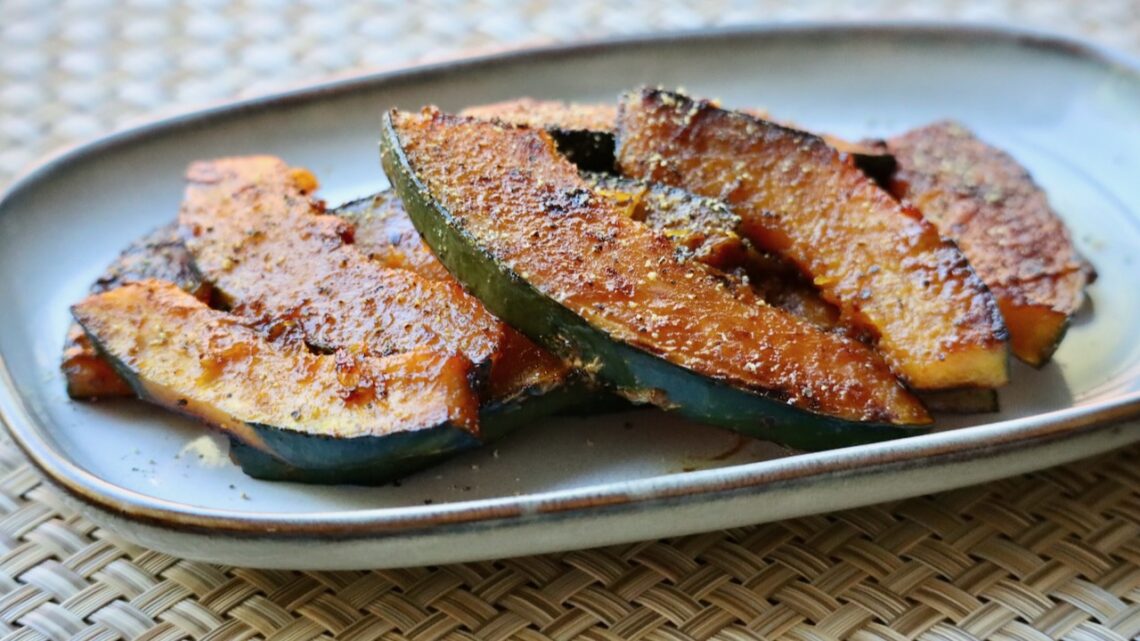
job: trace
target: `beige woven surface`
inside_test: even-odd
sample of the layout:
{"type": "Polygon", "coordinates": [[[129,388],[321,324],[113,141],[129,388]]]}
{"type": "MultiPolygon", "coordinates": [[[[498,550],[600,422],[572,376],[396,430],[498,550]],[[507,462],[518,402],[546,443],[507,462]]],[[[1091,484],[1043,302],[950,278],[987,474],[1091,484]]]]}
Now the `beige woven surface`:
{"type": "MultiPolygon", "coordinates": [[[[68,510],[10,443],[0,441],[0,636],[6,640],[121,639],[586,639],[1117,639],[1140,638],[1140,446],[1094,460],[973,488],[828,515],[690,537],[563,554],[432,568],[334,573],[261,571],[188,562],[129,545],[68,510]]],[[[449,3],[432,11],[395,2],[335,8],[321,2],[199,0],[181,6],[159,0],[76,0],[51,4],[36,0],[0,0],[0,186],[39,154],[151,114],[321,76],[501,44],[766,20],[912,18],[998,21],[1062,31],[1140,54],[1140,5],[1129,1],[1063,2],[1005,0],[1000,2],[870,0],[854,3],[707,2],[698,7],[678,3],[526,2],[449,3]]]]}

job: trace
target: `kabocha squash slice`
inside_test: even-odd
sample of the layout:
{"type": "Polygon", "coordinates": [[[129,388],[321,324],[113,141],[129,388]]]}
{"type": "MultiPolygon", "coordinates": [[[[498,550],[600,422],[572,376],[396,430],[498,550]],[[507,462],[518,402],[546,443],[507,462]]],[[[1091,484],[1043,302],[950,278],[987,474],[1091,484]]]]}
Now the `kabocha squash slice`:
{"type": "MultiPolygon", "coordinates": [[[[617,119],[617,105],[602,103],[570,103],[554,100],[537,100],[530,97],[470,107],[461,111],[460,115],[546,129],[554,140],[560,152],[585,171],[616,173],[614,132],[617,119]]],[[[878,182],[888,181],[895,168],[894,159],[879,141],[853,142],[822,133],[822,138],[867,175],[878,182]]],[[[745,112],[767,120],[772,119],[766,110],[746,108],[745,112]]]]}
{"type": "Polygon", "coordinates": [[[198,418],[220,429],[238,444],[234,449],[272,455],[275,459],[335,482],[379,481],[394,478],[431,461],[478,444],[477,398],[468,384],[472,364],[460,354],[445,355],[423,349],[382,358],[349,351],[315,355],[298,342],[269,341],[232,314],[213,310],[173,284],[160,281],[144,281],[90,296],[71,310],[97,349],[142,398],[165,408],[198,418]]]}
{"type": "Polygon", "coordinates": [[[317,182],[306,171],[293,169],[275,157],[245,157],[192,163],[187,173],[188,185],[178,219],[182,236],[199,272],[214,285],[215,297],[239,315],[264,321],[270,333],[295,332],[316,350],[356,348],[378,355],[424,348],[465,355],[481,371],[487,370],[498,354],[504,326],[457,286],[427,280],[408,270],[389,269],[369,259],[352,244],[353,227],[345,221],[323,213],[322,206],[308,195],[317,182]]]}
{"type": "MultiPolygon", "coordinates": [[[[452,288],[461,288],[460,284],[436,258],[415,229],[394,192],[386,191],[345,204],[330,212],[354,226],[354,244],[362,254],[389,267],[407,269],[427,279],[443,283],[452,288]]],[[[492,367],[484,396],[488,408],[506,405],[519,398],[541,395],[562,387],[571,377],[569,366],[562,360],[538,346],[509,326],[500,323],[500,352],[492,367]]],[[[574,399],[582,398],[584,390],[572,390],[569,396],[574,399]]]]}
{"type": "Polygon", "coordinates": [[[869,332],[894,370],[915,389],[992,388],[1008,382],[1006,331],[993,297],[954,245],[941,239],[936,229],[915,210],[902,206],[817,137],[662,90],[643,90],[624,97],[619,118],[618,159],[623,174],[678,186],[698,194],[723,199],[742,220],[741,234],[759,247],[792,260],[819,289],[824,299],[838,307],[843,324],[869,332]]]}
{"type": "MultiPolygon", "coordinates": [[[[583,176],[599,193],[614,198],[625,215],[663,233],[677,245],[686,259],[693,259],[725,272],[726,281],[738,286],[750,288],[769,304],[785,310],[824,329],[845,331],[859,338],[858,329],[841,326],[838,308],[824,300],[796,266],[780,256],[757,250],[735,232],[741,220],[722,202],[711,198],[700,197],[678,188],[601,173],[583,172],[583,176]]],[[[996,390],[970,387],[917,393],[927,409],[955,413],[995,412],[999,408],[996,390]]]]}
{"type": "Polygon", "coordinates": [[[381,139],[383,167],[418,230],[438,258],[495,313],[539,343],[575,363],[621,393],[707,422],[804,449],[818,449],[908,435],[930,420],[924,409],[891,375],[885,363],[863,344],[820,330],[752,297],[732,291],[700,264],[677,260],[670,240],[620,213],[612,201],[593,192],[544,132],[427,111],[420,114],[393,112],[385,116],[381,139]]]}
{"type": "MultiPolygon", "coordinates": [[[[367,353],[381,354],[427,349],[442,353],[461,352],[475,364],[472,380],[483,401],[480,413],[484,439],[491,440],[532,419],[583,401],[590,391],[572,378],[566,363],[544,352],[495,317],[453,279],[426,278],[413,271],[388,267],[370,258],[368,250],[355,244],[352,222],[324,213],[308,196],[306,186],[316,182],[272,157],[253,157],[194,164],[189,172],[190,185],[179,218],[182,234],[199,270],[214,283],[217,294],[239,315],[260,320],[262,328],[271,335],[295,336],[319,350],[360,349],[367,353]]],[[[241,461],[265,476],[272,474],[267,461],[241,461]]],[[[290,471],[289,478],[319,482],[323,478],[290,471]]],[[[234,455],[240,459],[245,452],[239,448],[234,455]]]]}
{"type": "Polygon", "coordinates": [[[1028,172],[1010,155],[983,142],[962,125],[952,122],[937,122],[891,139],[886,143],[900,165],[889,187],[894,195],[916,206],[942,235],[955,241],[976,271],[995,296],[1009,331],[1012,354],[1031,365],[1040,366],[1047,362],[1062,339],[1070,319],[1082,304],[1085,287],[1095,274],[1074,248],[1068,231],[1028,172]]]}
{"type": "MultiPolygon", "coordinates": [[[[89,290],[94,294],[108,291],[129,283],[150,279],[166,280],[175,284],[204,302],[209,299],[211,289],[208,283],[202,280],[194,269],[189,255],[182,244],[175,225],[171,224],[153,230],[129,245],[107,268],[89,290]]],[[[88,400],[132,396],[133,390],[95,350],[82,328],[73,323],[69,328],[65,344],[61,368],[65,378],[69,396],[76,399],[88,400]]]]}

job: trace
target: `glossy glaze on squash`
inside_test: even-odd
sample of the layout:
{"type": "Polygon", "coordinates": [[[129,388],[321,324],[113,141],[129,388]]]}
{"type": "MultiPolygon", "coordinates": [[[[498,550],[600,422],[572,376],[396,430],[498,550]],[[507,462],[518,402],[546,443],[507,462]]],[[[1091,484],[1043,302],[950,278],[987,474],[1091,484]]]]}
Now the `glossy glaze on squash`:
{"type": "Polygon", "coordinates": [[[699,194],[724,200],[742,219],[741,233],[760,248],[790,258],[818,287],[824,299],[840,308],[842,323],[868,331],[895,371],[917,389],[1002,386],[1008,379],[1006,333],[995,301],[957,248],[941,239],[936,229],[916,211],[902,206],[819,138],[659,89],[630,93],[622,102],[619,120],[619,165],[625,174],[678,186],[699,194]]]}
{"type": "Polygon", "coordinates": [[[1069,319],[1083,303],[1084,289],[1094,272],[1075,250],[1068,231],[1028,172],[1010,155],[983,142],[962,125],[952,122],[937,122],[888,140],[888,147],[900,163],[891,185],[892,193],[917,207],[946,237],[954,240],[995,296],[1009,330],[1013,354],[1032,365],[1039,366],[1047,362],[1063,336],[1069,319]]]}
{"type": "MultiPolygon", "coordinates": [[[[423,241],[394,192],[386,191],[338,207],[333,213],[353,225],[355,245],[361,253],[389,267],[408,269],[428,279],[444,283],[451,287],[462,287],[439,261],[423,241]]],[[[541,348],[509,326],[502,323],[498,357],[492,366],[484,396],[489,405],[501,405],[521,396],[546,393],[567,382],[571,368],[558,357],[541,348]]]]}
{"type": "Polygon", "coordinates": [[[420,350],[379,358],[344,349],[333,354],[313,354],[300,343],[271,342],[234,315],[212,309],[174,285],[160,281],[145,281],[93,295],[72,307],[73,314],[99,350],[131,384],[140,397],[171,410],[197,417],[241,442],[301,467],[329,470],[367,464],[383,470],[402,470],[402,461],[463,449],[477,444],[477,399],[469,388],[470,363],[465,357],[420,350]]]}
{"type": "MultiPolygon", "coordinates": [[[[210,299],[210,286],[194,271],[190,257],[181,242],[176,225],[171,224],[153,230],[129,245],[105,270],[90,288],[91,293],[100,293],[131,283],[149,279],[170,281],[203,301],[210,299]]],[[[68,394],[74,399],[91,400],[134,395],[132,389],[105,360],[98,356],[85,333],[77,324],[72,324],[68,330],[61,366],[66,381],[68,394]]]]}
{"type": "Polygon", "coordinates": [[[388,267],[407,269],[431,280],[454,281],[453,277],[425,244],[404,210],[401,202],[394,192],[388,190],[341,205],[330,212],[350,223],[354,229],[354,243],[364,255],[388,267]]]}
{"type": "Polygon", "coordinates": [[[865,345],[818,329],[747,294],[737,295],[702,265],[677,259],[671,241],[621,214],[612,201],[593,192],[571,163],[560,157],[547,133],[425,111],[419,114],[393,112],[386,117],[382,140],[382,164],[417,227],[440,259],[496,313],[540,343],[570,359],[624,393],[703,420],[801,447],[816,448],[904,435],[896,426],[929,422],[925,409],[893,378],[885,364],[865,345]]]}
{"type": "Polygon", "coordinates": [[[327,214],[308,194],[308,187],[316,184],[309,174],[272,157],[246,157],[193,163],[187,173],[188,185],[179,218],[182,235],[199,271],[213,284],[219,298],[237,314],[262,321],[270,334],[295,332],[317,350],[357,349],[377,356],[423,348],[445,353],[461,352],[482,370],[498,356],[504,326],[456,284],[429,280],[405,269],[390,269],[370,259],[352,244],[354,230],[348,222],[327,214]]]}
{"type": "MultiPolygon", "coordinates": [[[[696,260],[724,272],[724,281],[734,287],[748,288],[768,303],[828,331],[842,331],[855,338],[865,339],[857,329],[840,324],[839,310],[822,298],[817,290],[789,260],[769,252],[759,251],[735,233],[740,219],[720,201],[695,195],[677,188],[605,174],[583,172],[583,177],[603,195],[614,198],[622,213],[663,233],[677,244],[683,258],[696,260]]],[[[927,409],[951,413],[998,412],[997,392],[992,389],[968,387],[916,393],[927,409]]]]}

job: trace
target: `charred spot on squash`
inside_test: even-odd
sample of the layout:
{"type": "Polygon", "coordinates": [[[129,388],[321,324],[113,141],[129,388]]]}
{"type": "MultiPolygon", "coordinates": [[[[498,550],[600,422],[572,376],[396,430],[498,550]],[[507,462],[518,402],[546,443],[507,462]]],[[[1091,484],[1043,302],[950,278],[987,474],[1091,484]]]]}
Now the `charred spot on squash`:
{"type": "Polygon", "coordinates": [[[1037,367],[1048,361],[1064,334],[1069,319],[1083,302],[1084,288],[1094,278],[1090,265],[1080,257],[1062,220],[1050,207],[1047,197],[1025,169],[1012,156],[982,141],[962,125],[953,122],[938,122],[890,139],[887,144],[900,163],[891,186],[895,196],[915,204],[942,235],[955,241],[977,273],[995,294],[1009,330],[1013,355],[1037,367]]]}
{"type": "Polygon", "coordinates": [[[1005,330],[995,300],[955,246],[945,241],[916,211],[902,207],[818,137],[660,90],[630,93],[622,102],[619,120],[619,165],[624,174],[683,187],[700,195],[724,200],[742,220],[741,234],[762,249],[790,259],[818,287],[823,299],[839,308],[841,322],[874,338],[894,370],[916,389],[940,389],[967,386],[994,387],[1007,382],[1005,330]]]}

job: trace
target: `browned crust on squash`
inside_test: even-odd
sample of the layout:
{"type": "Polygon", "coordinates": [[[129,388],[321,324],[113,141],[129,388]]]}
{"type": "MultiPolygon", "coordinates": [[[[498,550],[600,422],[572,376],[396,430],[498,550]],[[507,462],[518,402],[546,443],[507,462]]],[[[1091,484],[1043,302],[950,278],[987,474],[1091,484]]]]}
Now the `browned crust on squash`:
{"type": "MultiPolygon", "coordinates": [[[[91,293],[101,293],[124,285],[149,279],[156,279],[171,282],[203,301],[209,299],[211,288],[193,269],[191,258],[182,244],[175,224],[168,224],[153,230],[129,245],[105,270],[90,288],[91,293]]],[[[71,324],[65,342],[61,366],[66,381],[68,393],[72,398],[87,400],[131,396],[133,392],[130,387],[96,352],[82,329],[76,324],[71,324]]]]}
{"type": "Polygon", "coordinates": [[[144,398],[175,411],[191,414],[248,441],[258,440],[247,432],[250,423],[340,438],[380,435],[447,423],[477,432],[477,400],[467,385],[470,363],[460,355],[445,355],[422,350],[380,358],[344,350],[333,354],[314,354],[298,343],[271,342],[234,315],[217,311],[168,282],[147,280],[93,295],[73,306],[72,313],[100,348],[125,369],[144,398]]]}
{"type": "Polygon", "coordinates": [[[260,320],[271,334],[295,332],[316,349],[329,350],[351,348],[378,356],[425,348],[442,353],[462,353],[475,364],[488,366],[498,355],[504,327],[475,300],[455,284],[428,280],[408,270],[387,268],[371,260],[352,244],[353,228],[348,222],[323,213],[323,207],[302,189],[306,183],[280,159],[269,157],[244,157],[193,163],[187,173],[188,186],[179,217],[180,230],[200,272],[213,283],[220,299],[241,316],[260,320]]]}
{"type": "Polygon", "coordinates": [[[741,233],[761,248],[789,258],[818,286],[824,299],[840,308],[843,323],[869,332],[896,372],[915,388],[938,389],[966,386],[993,387],[1007,382],[1005,331],[995,300],[956,247],[941,238],[916,210],[903,207],[820,138],[665,91],[648,90],[625,97],[619,120],[619,163],[624,174],[683,187],[700,195],[722,199],[743,219],[741,233]]]}
{"type": "Polygon", "coordinates": [[[955,241],[983,281],[991,289],[1007,318],[1014,355],[1037,366],[1048,360],[1063,333],[1068,318],[1082,305],[1085,287],[1093,275],[1091,266],[1078,255],[1065,224],[1050,206],[1044,192],[1013,156],[982,141],[960,123],[942,120],[888,140],[888,147],[900,164],[890,187],[895,196],[913,204],[936,226],[942,235],[955,241]]]}
{"type": "MultiPolygon", "coordinates": [[[[452,287],[460,287],[458,282],[435,256],[414,227],[395,192],[387,191],[375,195],[364,202],[353,203],[338,214],[354,226],[354,241],[359,250],[371,259],[390,267],[410,270],[428,279],[445,283],[452,287]]],[[[527,391],[549,389],[565,381],[570,372],[570,366],[551,353],[543,349],[509,326],[503,324],[499,355],[492,366],[484,397],[498,401],[509,399],[527,391]]]]}
{"type": "Polygon", "coordinates": [[[676,259],[674,246],[666,237],[620,214],[611,200],[594,193],[572,165],[558,155],[550,136],[541,131],[446,115],[432,109],[419,114],[394,113],[392,117],[404,154],[428,189],[496,261],[511,268],[538,290],[615,339],[703,375],[782,398],[794,406],[852,420],[928,423],[926,411],[894,378],[885,363],[863,344],[819,329],[750,295],[733,292],[702,264],[676,259]]]}

